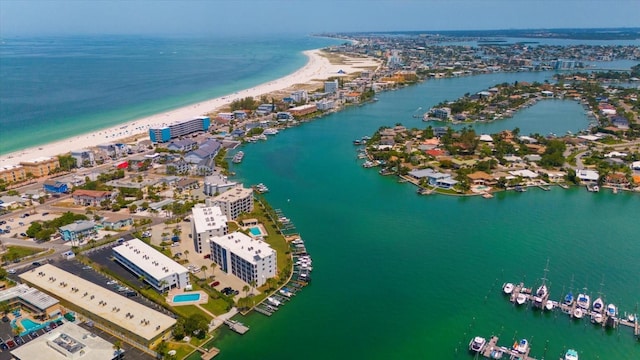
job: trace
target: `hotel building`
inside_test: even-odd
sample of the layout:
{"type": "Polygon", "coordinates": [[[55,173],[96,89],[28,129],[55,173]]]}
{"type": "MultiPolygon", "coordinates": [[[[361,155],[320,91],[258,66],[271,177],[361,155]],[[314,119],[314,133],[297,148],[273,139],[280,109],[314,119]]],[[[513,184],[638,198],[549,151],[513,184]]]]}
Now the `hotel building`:
{"type": "Polygon", "coordinates": [[[6,183],[11,183],[20,181],[26,179],[26,173],[24,167],[20,165],[10,165],[6,166],[0,167],[0,178],[6,183]]]}
{"type": "Polygon", "coordinates": [[[123,266],[137,275],[144,278],[144,281],[160,292],[175,288],[184,288],[190,285],[188,269],[156,250],[152,247],[139,239],[135,238],[112,248],[114,259],[123,266]]]}
{"type": "Polygon", "coordinates": [[[276,257],[276,252],[264,241],[258,240],[239,232],[235,232],[230,234],[219,236],[214,236],[210,238],[211,255],[212,259],[223,272],[232,274],[248,284],[255,282],[255,286],[261,286],[265,283],[267,279],[275,276],[277,264],[276,257]]]}
{"type": "Polygon", "coordinates": [[[240,187],[236,187],[225,192],[207,201],[207,206],[217,206],[221,208],[223,214],[229,219],[236,219],[241,213],[250,213],[253,209],[253,190],[240,187]]]}
{"type": "Polygon", "coordinates": [[[166,126],[155,128],[150,128],[149,130],[150,140],[155,143],[159,143],[166,142],[172,139],[200,131],[207,131],[210,126],[210,117],[198,117],[193,119],[184,121],[175,122],[166,126]]]}
{"type": "Polygon", "coordinates": [[[35,177],[39,177],[48,175],[55,169],[59,167],[59,161],[57,157],[38,157],[40,158],[33,159],[29,161],[25,161],[20,163],[24,168],[25,174],[31,173],[35,177]]]}
{"type": "Polygon", "coordinates": [[[175,319],[94,283],[81,278],[50,264],[46,264],[18,275],[22,282],[29,284],[58,299],[61,305],[75,312],[79,315],[95,322],[96,326],[122,337],[130,339],[132,343],[151,348],[155,346],[162,340],[170,338],[171,328],[177,323],[175,319]]]}
{"type": "MultiPolygon", "coordinates": [[[[223,213],[219,206],[214,206],[210,207],[194,207],[192,210],[192,236],[194,243],[195,252],[202,253],[203,249],[203,242],[207,243],[211,236],[220,236],[228,234],[227,218],[223,213]]],[[[205,244],[205,249],[208,250],[209,246],[205,244]]]]}

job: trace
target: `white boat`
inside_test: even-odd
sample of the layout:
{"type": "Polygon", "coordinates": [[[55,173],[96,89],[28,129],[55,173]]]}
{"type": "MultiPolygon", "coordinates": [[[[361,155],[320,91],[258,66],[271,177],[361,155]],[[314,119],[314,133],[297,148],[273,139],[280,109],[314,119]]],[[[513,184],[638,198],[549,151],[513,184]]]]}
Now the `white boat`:
{"type": "Polygon", "coordinates": [[[570,349],[565,353],[564,360],[579,360],[578,354],[576,350],[570,349]]]}
{"type": "Polygon", "coordinates": [[[236,164],[241,162],[244,156],[244,152],[243,151],[239,151],[239,152],[235,154],[232,160],[233,163],[237,163],[236,164]]]}
{"type": "Polygon", "coordinates": [[[281,304],[279,300],[278,302],[278,300],[271,297],[267,297],[267,300],[271,305],[276,306],[280,306],[281,304]]]}
{"type": "Polygon", "coordinates": [[[543,283],[536,291],[534,298],[534,306],[541,308],[544,306],[544,302],[546,302],[546,298],[548,297],[548,290],[545,284],[543,283]]]}
{"type": "Polygon", "coordinates": [[[522,293],[519,293],[516,299],[517,304],[521,305],[525,303],[527,299],[527,295],[522,293]]]}
{"type": "Polygon", "coordinates": [[[592,307],[593,311],[600,313],[604,310],[604,304],[603,300],[599,297],[593,302],[592,307]]]}
{"type": "Polygon", "coordinates": [[[580,319],[584,316],[584,312],[582,308],[576,307],[573,313],[573,316],[576,318],[580,319]]]}
{"type": "Polygon", "coordinates": [[[503,287],[503,292],[506,294],[511,294],[513,292],[514,288],[514,284],[510,283],[505,283],[503,287]]]}
{"type": "Polygon", "coordinates": [[[582,293],[578,295],[576,302],[577,302],[577,306],[583,309],[588,309],[590,305],[590,299],[589,295],[583,294],[582,293]]]}
{"type": "Polygon", "coordinates": [[[617,307],[613,304],[608,304],[607,306],[606,313],[607,311],[607,316],[612,317],[618,316],[617,315],[617,307]]]}
{"type": "Polygon", "coordinates": [[[469,344],[469,350],[472,351],[477,352],[481,352],[484,347],[486,344],[486,339],[478,336],[477,336],[471,340],[469,344]]]}
{"type": "Polygon", "coordinates": [[[572,292],[570,292],[565,296],[564,300],[564,304],[569,305],[571,305],[573,303],[574,299],[572,292]]]}
{"type": "Polygon", "coordinates": [[[598,312],[592,312],[591,315],[591,322],[595,324],[602,324],[603,318],[602,314],[598,312]]]}
{"type": "Polygon", "coordinates": [[[545,309],[550,311],[554,309],[555,306],[552,300],[547,300],[545,305],[545,309]]]}
{"type": "Polygon", "coordinates": [[[520,341],[515,344],[514,349],[515,350],[518,352],[523,354],[527,352],[529,347],[529,344],[527,340],[525,339],[521,339],[520,341]]]}
{"type": "Polygon", "coordinates": [[[268,135],[274,135],[278,133],[278,130],[274,128],[268,128],[263,131],[263,134],[268,135]]]}

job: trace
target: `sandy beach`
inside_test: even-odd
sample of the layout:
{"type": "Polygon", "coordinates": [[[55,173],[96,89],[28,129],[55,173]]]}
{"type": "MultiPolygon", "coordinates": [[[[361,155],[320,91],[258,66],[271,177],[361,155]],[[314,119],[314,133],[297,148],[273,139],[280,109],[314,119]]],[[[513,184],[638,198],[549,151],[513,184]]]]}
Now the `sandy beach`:
{"type": "Polygon", "coordinates": [[[281,78],[230,94],[138,119],[112,127],[51,143],[6,154],[0,156],[0,167],[15,165],[23,161],[27,161],[44,156],[54,156],[85,148],[89,148],[99,144],[114,142],[140,134],[139,140],[148,139],[148,128],[165,125],[177,121],[184,120],[214,112],[235,100],[248,97],[258,98],[262,95],[271,93],[289,88],[297,84],[306,84],[323,81],[330,77],[346,75],[361,71],[365,68],[379,65],[376,60],[369,58],[350,58],[341,65],[332,64],[327,57],[321,55],[321,49],[316,49],[303,52],[309,59],[304,66],[293,73],[281,78]],[[340,70],[345,73],[339,75],[340,70]]]}

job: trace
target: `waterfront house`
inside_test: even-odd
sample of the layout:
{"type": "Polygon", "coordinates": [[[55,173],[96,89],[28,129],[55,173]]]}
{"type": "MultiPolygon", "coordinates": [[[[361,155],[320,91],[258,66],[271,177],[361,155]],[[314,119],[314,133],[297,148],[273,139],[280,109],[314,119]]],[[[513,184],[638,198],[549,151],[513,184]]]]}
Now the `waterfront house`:
{"type": "Polygon", "coordinates": [[[254,204],[253,201],[253,189],[248,189],[241,187],[236,187],[218,195],[211,199],[207,199],[206,202],[207,206],[218,206],[222,209],[223,213],[229,219],[235,220],[241,213],[250,213],[253,209],[254,204]]]}
{"type": "Polygon", "coordinates": [[[255,112],[257,116],[262,116],[270,114],[275,111],[275,105],[271,104],[262,104],[260,105],[259,105],[255,112]]]}
{"type": "Polygon", "coordinates": [[[495,185],[496,181],[493,176],[485,172],[481,171],[477,171],[475,172],[467,175],[467,176],[473,185],[495,185]]]}
{"type": "Polygon", "coordinates": [[[630,184],[630,183],[625,174],[621,173],[611,173],[613,174],[609,174],[605,177],[604,184],[605,185],[611,186],[619,188],[627,188],[630,184]]]}
{"type": "Polygon", "coordinates": [[[56,180],[48,180],[44,182],[43,187],[44,191],[48,193],[59,194],[65,193],[69,191],[67,183],[56,180]]]}
{"type": "Polygon", "coordinates": [[[565,172],[552,170],[540,169],[539,172],[543,174],[546,174],[549,180],[549,182],[551,182],[555,183],[563,181],[566,175],[567,175],[565,172]]]}
{"type": "Polygon", "coordinates": [[[595,184],[598,182],[599,178],[599,173],[594,170],[580,169],[576,171],[576,178],[577,178],[584,184],[595,184]]]}
{"type": "Polygon", "coordinates": [[[532,179],[536,178],[540,175],[539,174],[530,170],[526,169],[524,169],[520,170],[510,171],[509,173],[514,176],[528,179],[532,179]]]}
{"type": "Polygon", "coordinates": [[[70,224],[66,225],[59,228],[58,230],[62,237],[63,241],[79,241],[92,235],[96,233],[96,224],[92,221],[88,221],[80,220],[70,224]]]}
{"type": "Polygon", "coordinates": [[[77,150],[71,151],[71,155],[76,161],[76,167],[92,166],[96,165],[95,164],[95,156],[93,151],[86,149],[77,150]]]}
{"type": "Polygon", "coordinates": [[[107,191],[87,190],[76,190],[71,194],[75,204],[85,206],[98,206],[104,201],[111,201],[115,197],[115,193],[107,191]]]}

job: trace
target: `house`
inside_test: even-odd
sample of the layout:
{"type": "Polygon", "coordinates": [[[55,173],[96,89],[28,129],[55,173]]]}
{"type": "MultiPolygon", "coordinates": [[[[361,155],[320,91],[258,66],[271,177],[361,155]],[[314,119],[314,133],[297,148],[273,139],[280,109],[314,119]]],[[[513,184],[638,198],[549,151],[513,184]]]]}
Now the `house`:
{"type": "Polygon", "coordinates": [[[178,181],[175,186],[177,190],[182,191],[191,189],[195,189],[199,187],[198,180],[189,178],[185,178],[178,181]]]}
{"type": "Polygon", "coordinates": [[[623,187],[625,188],[630,185],[630,183],[625,174],[621,173],[613,173],[607,175],[604,181],[605,185],[613,186],[618,188],[623,187]]]}
{"type": "Polygon", "coordinates": [[[530,179],[536,178],[540,175],[537,173],[527,169],[523,169],[523,170],[510,171],[509,173],[514,176],[519,177],[530,179]]]}
{"type": "Polygon", "coordinates": [[[92,166],[96,165],[95,164],[95,156],[92,150],[85,149],[71,151],[71,155],[76,161],[76,167],[92,166]]]}
{"type": "Polygon", "coordinates": [[[85,206],[98,206],[104,201],[111,201],[116,195],[112,192],[107,191],[87,190],[77,190],[72,193],[72,197],[75,204],[85,206]]]}
{"type": "Polygon", "coordinates": [[[189,163],[194,164],[199,164],[202,160],[214,158],[218,153],[222,145],[221,143],[214,139],[208,139],[201,143],[198,149],[190,152],[185,156],[184,160],[189,163]]]}
{"type": "Polygon", "coordinates": [[[62,237],[63,241],[79,241],[94,234],[95,234],[96,224],[92,221],[88,221],[80,220],[70,224],[66,225],[59,228],[58,230],[62,237]]]}
{"type": "Polygon", "coordinates": [[[625,130],[629,129],[629,121],[625,118],[620,116],[616,116],[611,119],[611,121],[612,125],[619,129],[625,130]]]}
{"type": "Polygon", "coordinates": [[[270,114],[275,111],[275,105],[271,104],[262,104],[260,105],[259,105],[255,112],[257,116],[262,116],[270,114]]]}
{"type": "Polygon", "coordinates": [[[191,167],[191,164],[181,159],[177,161],[170,163],[169,162],[166,166],[166,174],[188,174],[191,167]]]}
{"type": "Polygon", "coordinates": [[[599,173],[594,170],[580,169],[576,171],[576,178],[578,178],[582,183],[587,184],[594,184],[598,182],[599,178],[599,173]]]}
{"type": "Polygon", "coordinates": [[[44,182],[43,187],[44,191],[48,193],[59,194],[66,193],[69,191],[67,183],[55,180],[48,180],[44,182]]]}
{"type": "Polygon", "coordinates": [[[101,224],[103,228],[109,228],[115,230],[119,230],[125,227],[133,225],[133,220],[132,216],[113,213],[102,219],[102,223],[101,224]]]}
{"type": "Polygon", "coordinates": [[[15,209],[21,206],[28,206],[32,203],[30,199],[26,199],[18,196],[1,196],[0,199],[0,208],[7,210],[15,209]]]}
{"type": "Polygon", "coordinates": [[[197,142],[191,139],[181,139],[179,140],[174,141],[170,142],[167,146],[167,149],[172,151],[187,152],[192,150],[197,147],[197,142]]]}
{"type": "Polygon", "coordinates": [[[482,171],[477,171],[475,172],[467,175],[467,178],[469,178],[473,185],[494,185],[496,182],[494,178],[494,177],[487,173],[482,171]]]}
{"type": "Polygon", "coordinates": [[[408,175],[418,180],[425,179],[429,185],[436,186],[441,185],[444,187],[448,188],[452,186],[458,182],[451,182],[451,175],[449,174],[437,172],[432,169],[428,168],[427,169],[415,170],[409,171],[408,175]]]}

